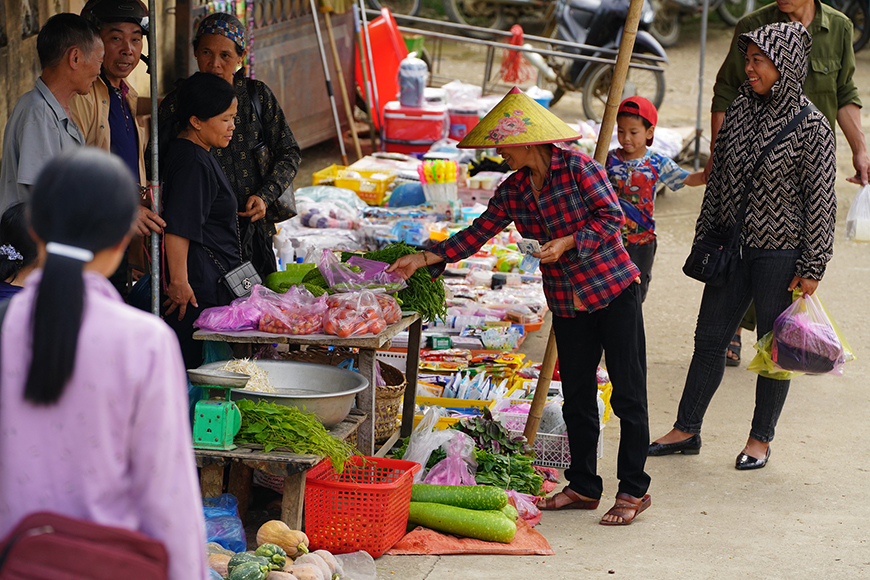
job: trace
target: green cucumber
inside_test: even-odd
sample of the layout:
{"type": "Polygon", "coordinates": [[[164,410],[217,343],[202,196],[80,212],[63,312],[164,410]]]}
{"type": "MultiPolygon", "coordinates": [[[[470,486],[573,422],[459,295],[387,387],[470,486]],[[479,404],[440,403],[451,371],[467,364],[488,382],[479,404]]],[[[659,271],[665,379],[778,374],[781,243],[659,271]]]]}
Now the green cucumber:
{"type": "Polygon", "coordinates": [[[444,504],[468,509],[485,510],[498,510],[504,507],[508,502],[508,497],[504,489],[488,485],[460,486],[417,484],[412,486],[411,501],[444,504]]]}
{"type": "Polygon", "coordinates": [[[443,504],[411,501],[409,509],[409,522],[416,525],[420,525],[438,531],[492,542],[511,543],[516,533],[516,523],[509,520],[500,510],[473,510],[443,504]]]}
{"type": "Polygon", "coordinates": [[[330,287],[328,283],[323,276],[319,269],[315,268],[307,272],[300,282],[307,283],[326,288],[330,287]]]}
{"type": "Polygon", "coordinates": [[[516,522],[519,516],[518,511],[516,507],[509,503],[500,509],[500,510],[506,517],[512,521],[516,522]]]}

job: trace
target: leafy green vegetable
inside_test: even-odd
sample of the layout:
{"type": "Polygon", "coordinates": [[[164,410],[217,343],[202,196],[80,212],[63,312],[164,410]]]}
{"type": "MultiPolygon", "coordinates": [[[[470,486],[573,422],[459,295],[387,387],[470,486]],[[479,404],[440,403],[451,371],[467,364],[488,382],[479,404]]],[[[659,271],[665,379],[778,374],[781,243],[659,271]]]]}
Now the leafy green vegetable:
{"type": "MultiPolygon", "coordinates": [[[[396,294],[404,308],[419,312],[425,321],[430,321],[446,317],[446,302],[444,285],[441,279],[432,280],[426,268],[419,268],[407,281],[407,287],[396,294]]],[[[402,242],[391,244],[381,250],[366,253],[363,257],[367,259],[379,261],[391,264],[403,256],[418,253],[416,249],[402,242]]]]}
{"type": "Polygon", "coordinates": [[[269,452],[278,447],[285,447],[298,454],[310,454],[329,457],[334,469],[339,473],[343,471],[345,461],[352,455],[358,453],[350,444],[331,436],[314,414],[302,411],[294,407],[289,407],[261,401],[240,400],[236,401],[242,415],[242,426],[234,441],[240,443],[251,443],[263,445],[265,451],[269,452]]]}
{"type": "Polygon", "coordinates": [[[451,426],[451,428],[464,432],[473,438],[478,449],[490,450],[497,454],[502,453],[507,455],[518,454],[530,455],[532,450],[524,436],[513,436],[509,430],[500,422],[493,420],[491,413],[488,408],[484,408],[484,415],[476,417],[463,419],[451,426]]]}

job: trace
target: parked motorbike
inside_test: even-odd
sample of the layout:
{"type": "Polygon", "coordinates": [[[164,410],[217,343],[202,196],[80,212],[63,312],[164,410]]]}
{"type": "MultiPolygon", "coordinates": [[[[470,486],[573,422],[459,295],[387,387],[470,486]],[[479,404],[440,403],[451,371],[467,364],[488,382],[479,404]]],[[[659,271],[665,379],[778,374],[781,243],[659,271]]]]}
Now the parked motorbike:
{"type": "MultiPolygon", "coordinates": [[[[551,37],[559,40],[616,50],[619,46],[629,5],[629,0],[556,0],[551,37]]],[[[584,114],[587,119],[598,121],[602,119],[612,78],[613,65],[583,60],[551,56],[546,59],[535,53],[524,53],[532,65],[539,69],[543,86],[552,90],[554,94],[551,107],[568,91],[581,91],[584,114]]],[[[648,99],[658,108],[663,101],[665,90],[664,72],[630,67],[625,83],[624,96],[642,96],[648,99]]],[[[638,54],[648,54],[667,59],[664,49],[647,30],[654,18],[654,12],[650,0],[645,0],[633,53],[638,54]]],[[[613,58],[613,54],[591,49],[583,50],[561,46],[560,51],[594,57],[613,58]]],[[[637,57],[632,57],[632,63],[655,64],[637,57]]]]}
{"type": "Polygon", "coordinates": [[[856,52],[865,47],[870,39],[870,0],[826,0],[827,4],[844,14],[852,20],[854,28],[853,45],[854,52],[856,52]]]}
{"type": "MultiPolygon", "coordinates": [[[[666,48],[675,45],[679,38],[680,30],[680,17],[685,14],[700,14],[702,10],[703,0],[652,0],[655,11],[655,18],[650,29],[651,34],[666,48]]],[[[722,21],[734,27],[740,19],[754,10],[756,5],[755,0],[710,0],[709,11],[717,11],[722,21]]],[[[838,0],[842,1],[858,1],[856,0],[838,0]]]]}

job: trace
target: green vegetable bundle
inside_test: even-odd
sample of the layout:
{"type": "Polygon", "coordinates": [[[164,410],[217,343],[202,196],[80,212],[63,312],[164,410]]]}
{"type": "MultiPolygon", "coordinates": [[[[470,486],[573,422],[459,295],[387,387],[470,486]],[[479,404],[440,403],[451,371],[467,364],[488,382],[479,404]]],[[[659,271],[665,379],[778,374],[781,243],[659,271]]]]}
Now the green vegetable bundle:
{"type": "MultiPolygon", "coordinates": [[[[419,268],[407,281],[407,287],[396,294],[404,308],[417,311],[426,322],[446,318],[446,306],[445,289],[441,279],[432,280],[426,268],[419,268]]],[[[403,256],[418,253],[418,251],[403,242],[388,245],[388,246],[381,250],[366,253],[363,257],[367,259],[379,261],[391,264],[403,256]]]]}
{"type": "Polygon", "coordinates": [[[251,443],[263,445],[266,453],[278,447],[285,447],[298,454],[309,454],[329,457],[336,472],[342,473],[346,459],[358,452],[348,443],[331,436],[314,414],[304,412],[294,407],[289,407],[261,401],[240,400],[236,402],[242,414],[242,426],[234,441],[241,443],[251,443]]]}

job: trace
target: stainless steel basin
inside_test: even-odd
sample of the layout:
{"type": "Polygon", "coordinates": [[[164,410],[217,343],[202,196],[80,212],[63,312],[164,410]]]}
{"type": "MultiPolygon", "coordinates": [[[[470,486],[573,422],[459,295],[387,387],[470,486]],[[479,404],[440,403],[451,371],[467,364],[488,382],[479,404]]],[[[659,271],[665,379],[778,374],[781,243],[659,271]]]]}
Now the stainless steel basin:
{"type": "MultiPolygon", "coordinates": [[[[341,422],[350,411],[356,394],[369,386],[368,380],[360,374],[328,365],[292,361],[258,360],[255,363],[269,374],[269,382],[279,392],[275,393],[265,393],[240,389],[232,389],[232,398],[266,402],[295,407],[315,414],[328,430],[341,422]]],[[[200,369],[219,369],[225,362],[204,364],[200,369]]]]}

